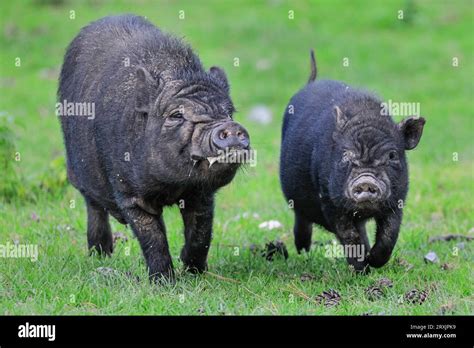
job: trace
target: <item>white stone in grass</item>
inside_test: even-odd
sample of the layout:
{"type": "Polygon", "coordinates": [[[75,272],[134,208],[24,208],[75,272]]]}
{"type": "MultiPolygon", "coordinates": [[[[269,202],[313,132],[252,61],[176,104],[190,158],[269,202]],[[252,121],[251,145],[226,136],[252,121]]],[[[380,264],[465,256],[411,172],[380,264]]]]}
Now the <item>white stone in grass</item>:
{"type": "Polygon", "coordinates": [[[273,64],[272,63],[269,59],[263,58],[257,60],[255,65],[256,69],[260,71],[264,71],[269,69],[271,68],[273,64]]]}
{"type": "Polygon", "coordinates": [[[119,276],[120,274],[120,272],[112,268],[108,267],[99,267],[95,270],[99,273],[105,276],[119,276]]]}
{"type": "Polygon", "coordinates": [[[427,254],[426,254],[424,258],[425,262],[434,263],[440,262],[439,261],[439,259],[436,253],[432,251],[431,251],[427,254]]]}
{"type": "Polygon", "coordinates": [[[266,229],[271,230],[275,229],[282,228],[282,224],[279,221],[275,220],[268,220],[270,221],[266,221],[260,224],[259,223],[259,228],[262,229],[266,229]]]}

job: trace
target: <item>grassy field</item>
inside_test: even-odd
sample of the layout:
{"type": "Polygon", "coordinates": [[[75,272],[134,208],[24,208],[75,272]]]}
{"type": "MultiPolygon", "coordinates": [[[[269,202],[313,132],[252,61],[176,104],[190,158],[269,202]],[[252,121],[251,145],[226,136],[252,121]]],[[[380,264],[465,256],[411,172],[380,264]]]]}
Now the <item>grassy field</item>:
{"type": "Polygon", "coordinates": [[[0,200],[0,243],[38,244],[39,260],[0,258],[0,314],[155,314],[220,315],[235,314],[372,315],[474,314],[473,279],[473,246],[468,242],[458,245],[459,241],[428,243],[429,237],[453,233],[474,236],[474,187],[473,98],[474,6],[472,1],[339,1],[228,1],[17,1],[2,1],[0,5],[0,117],[6,119],[15,136],[14,152],[20,154],[22,160],[14,162],[14,153],[6,154],[17,172],[17,194],[0,200]],[[232,183],[218,192],[213,242],[209,258],[209,273],[199,276],[183,273],[178,258],[183,241],[182,226],[177,208],[168,208],[165,213],[171,251],[178,274],[176,284],[158,287],[149,284],[139,245],[129,229],[112,220],[113,231],[123,233],[129,240],[118,240],[114,256],[106,259],[89,257],[86,245],[86,212],[81,195],[69,185],[62,189],[64,152],[58,120],[54,114],[58,72],[66,47],[82,26],[104,15],[134,13],[145,16],[161,28],[182,37],[192,45],[206,66],[219,65],[225,69],[231,82],[231,93],[239,112],[235,116],[250,132],[253,146],[258,152],[258,165],[241,172],[232,183]],[[290,97],[303,86],[309,75],[309,50],[312,46],[317,50],[319,77],[340,80],[375,91],[386,100],[419,102],[427,122],[421,144],[410,155],[410,190],[400,237],[391,260],[386,266],[365,276],[353,275],[344,260],[325,257],[324,243],[330,242],[334,236],[314,226],[314,245],[310,253],[300,256],[295,251],[292,234],[293,214],[286,204],[279,186],[278,167],[281,122],[283,111],[290,97]],[[289,250],[289,260],[277,259],[271,262],[250,251],[249,247],[277,239],[284,240],[289,250]],[[274,116],[272,122],[264,126],[248,121],[245,115],[257,104],[268,105],[274,116]],[[390,278],[393,284],[380,299],[370,300],[364,290],[382,277],[390,278]],[[316,303],[315,296],[328,289],[334,289],[342,296],[339,305],[329,307],[316,303]],[[402,297],[414,288],[430,291],[423,304],[411,304],[402,297]],[[277,219],[284,227],[270,231],[259,228],[259,223],[277,219]],[[436,252],[440,263],[426,264],[422,258],[430,251],[436,252]],[[396,18],[404,8],[404,21],[396,18]],[[349,66],[343,66],[343,58],[349,58],[349,66]]]}

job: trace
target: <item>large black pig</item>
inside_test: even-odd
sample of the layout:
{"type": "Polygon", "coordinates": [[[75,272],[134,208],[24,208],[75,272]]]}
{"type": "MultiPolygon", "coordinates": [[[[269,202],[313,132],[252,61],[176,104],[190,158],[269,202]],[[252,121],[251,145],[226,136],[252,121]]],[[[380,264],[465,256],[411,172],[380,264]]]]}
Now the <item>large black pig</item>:
{"type": "Polygon", "coordinates": [[[311,74],[308,84],[291,99],[285,113],[282,134],[282,143],[280,163],[280,178],[284,195],[294,209],[295,218],[294,229],[295,242],[298,252],[310,249],[313,222],[334,233],[344,247],[348,263],[358,271],[368,271],[369,266],[381,267],[388,261],[397,240],[402,220],[402,208],[408,189],[408,169],[404,151],[416,148],[422,134],[425,121],[422,117],[409,117],[396,124],[389,115],[385,115],[385,108],[377,97],[369,93],[355,89],[341,82],[328,80],[316,80],[317,70],[313,52],[311,52],[311,74]],[[376,241],[371,249],[365,229],[366,221],[373,217],[376,223],[376,241]],[[356,250],[362,250],[364,255],[356,255],[356,250]]]}
{"type": "Polygon", "coordinates": [[[215,191],[232,180],[240,164],[222,160],[222,150],[229,154],[249,150],[249,137],[247,131],[232,119],[234,108],[229,93],[229,84],[223,70],[214,66],[207,72],[189,46],[178,39],[164,33],[142,17],[126,15],[103,18],[83,28],[67,49],[60,76],[58,95],[60,103],[65,106],[61,111],[61,121],[67,153],[68,180],[84,195],[87,206],[88,221],[87,232],[89,248],[105,255],[113,252],[113,242],[108,220],[109,214],[122,223],[130,225],[140,244],[152,279],[171,279],[174,273],[162,215],[163,206],[178,204],[184,221],[185,244],[180,257],[188,269],[195,272],[204,272],[211,239],[215,191]],[[79,114],[78,110],[88,110],[94,113],[79,114]]]}

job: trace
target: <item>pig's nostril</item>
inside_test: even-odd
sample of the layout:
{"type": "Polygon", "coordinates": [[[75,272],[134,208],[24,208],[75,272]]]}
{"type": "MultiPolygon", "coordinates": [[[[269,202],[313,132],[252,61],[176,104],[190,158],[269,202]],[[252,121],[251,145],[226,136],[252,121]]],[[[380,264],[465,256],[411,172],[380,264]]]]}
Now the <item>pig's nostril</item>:
{"type": "Polygon", "coordinates": [[[222,140],[226,139],[228,137],[229,133],[227,130],[224,130],[220,132],[219,137],[222,140]]]}
{"type": "Polygon", "coordinates": [[[380,188],[374,183],[368,182],[359,182],[353,187],[352,192],[352,197],[355,201],[359,202],[370,201],[380,198],[381,192],[380,188]]]}

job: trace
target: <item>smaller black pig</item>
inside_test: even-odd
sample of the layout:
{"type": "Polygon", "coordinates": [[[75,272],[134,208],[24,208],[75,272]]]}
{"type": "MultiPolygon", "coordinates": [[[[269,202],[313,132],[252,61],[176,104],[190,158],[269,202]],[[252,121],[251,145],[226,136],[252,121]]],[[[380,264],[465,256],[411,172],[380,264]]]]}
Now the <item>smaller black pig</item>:
{"type": "Polygon", "coordinates": [[[376,96],[353,88],[341,82],[328,80],[315,81],[317,72],[313,50],[311,56],[311,75],[307,85],[291,99],[284,116],[280,165],[280,176],[282,189],[287,200],[293,205],[295,215],[294,234],[297,251],[310,250],[313,222],[336,234],[344,248],[348,262],[358,271],[368,271],[369,267],[381,267],[388,261],[397,240],[402,219],[402,208],[408,189],[408,169],[404,151],[416,148],[422,135],[425,119],[421,117],[410,117],[396,124],[390,116],[386,116],[382,103],[376,96]],[[370,247],[365,228],[366,222],[373,217],[376,222],[376,240],[374,246],[370,247]],[[351,254],[346,250],[363,250],[363,256],[351,254]]]}

